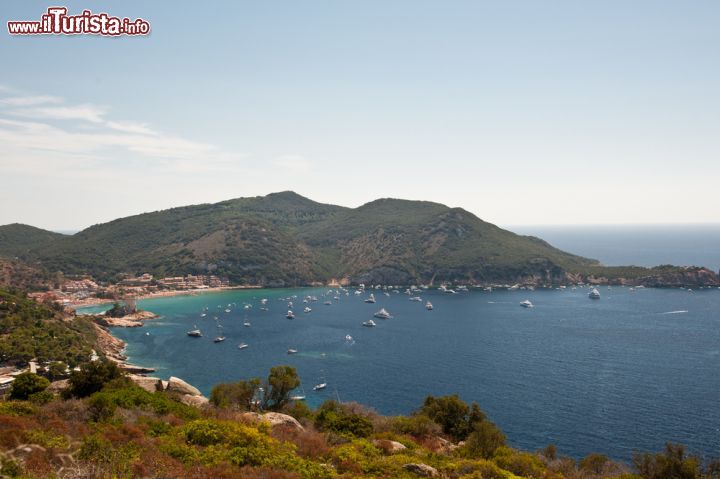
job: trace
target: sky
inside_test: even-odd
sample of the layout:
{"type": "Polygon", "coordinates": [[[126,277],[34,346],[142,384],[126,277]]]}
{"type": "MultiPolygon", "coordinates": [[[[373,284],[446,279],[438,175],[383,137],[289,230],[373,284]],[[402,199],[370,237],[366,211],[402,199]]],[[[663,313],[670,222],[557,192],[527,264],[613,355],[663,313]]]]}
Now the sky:
{"type": "Polygon", "coordinates": [[[120,217],[172,207],[292,190],[317,201],[354,207],[381,197],[429,200],[463,208],[499,225],[569,224],[720,223],[718,192],[720,165],[720,1],[569,0],[437,1],[416,0],[175,2],[116,1],[44,3],[33,0],[15,0],[0,5],[0,224],[18,222],[56,230],[75,230],[120,217]],[[149,21],[153,32],[147,37],[47,36],[9,36],[7,20],[38,20],[49,6],[65,4],[73,15],[85,9],[149,21]]]}

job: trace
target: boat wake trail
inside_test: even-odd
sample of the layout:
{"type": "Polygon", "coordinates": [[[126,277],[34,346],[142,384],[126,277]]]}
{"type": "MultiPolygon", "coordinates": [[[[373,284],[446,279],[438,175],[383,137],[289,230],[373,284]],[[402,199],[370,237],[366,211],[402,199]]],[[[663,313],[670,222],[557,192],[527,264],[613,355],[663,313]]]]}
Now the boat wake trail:
{"type": "Polygon", "coordinates": [[[657,314],[664,315],[679,314],[683,314],[688,313],[688,310],[678,310],[676,311],[672,311],[659,313],[657,314]]]}

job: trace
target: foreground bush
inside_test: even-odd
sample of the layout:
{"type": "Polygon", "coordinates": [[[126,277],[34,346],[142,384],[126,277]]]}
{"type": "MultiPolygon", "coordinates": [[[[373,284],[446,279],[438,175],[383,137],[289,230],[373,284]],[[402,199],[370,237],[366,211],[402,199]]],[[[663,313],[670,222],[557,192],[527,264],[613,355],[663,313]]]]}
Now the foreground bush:
{"type": "Polygon", "coordinates": [[[32,373],[27,372],[18,375],[13,382],[10,394],[10,399],[27,400],[31,395],[42,392],[50,385],[50,381],[47,379],[32,373]]]}

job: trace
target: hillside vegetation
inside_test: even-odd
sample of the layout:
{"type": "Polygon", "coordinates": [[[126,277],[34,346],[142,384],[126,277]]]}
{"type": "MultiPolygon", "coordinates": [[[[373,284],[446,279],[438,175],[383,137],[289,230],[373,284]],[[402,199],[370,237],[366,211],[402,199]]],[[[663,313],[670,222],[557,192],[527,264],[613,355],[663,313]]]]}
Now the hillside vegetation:
{"type": "Polygon", "coordinates": [[[0,256],[13,256],[43,267],[46,271],[70,274],[89,274],[101,280],[112,280],[122,273],[137,274],[149,272],[158,276],[191,274],[214,274],[227,277],[235,284],[258,284],[270,286],[300,285],[343,278],[353,282],[402,284],[452,281],[485,283],[520,282],[550,283],[567,282],[572,274],[601,276],[609,279],[642,277],[654,273],[644,268],[605,268],[596,261],[560,251],[538,238],[518,235],[483,221],[467,211],[430,202],[381,199],[353,209],[318,203],[291,192],[281,192],[262,197],[242,198],[214,204],[195,205],[133,216],[90,227],[72,236],[59,235],[20,225],[0,226],[0,256]]]}
{"type": "Polygon", "coordinates": [[[26,298],[22,295],[0,290],[0,364],[25,364],[32,359],[42,362],[57,361],[73,367],[89,359],[95,340],[94,328],[89,319],[68,317],[59,306],[41,304],[26,298]]]}

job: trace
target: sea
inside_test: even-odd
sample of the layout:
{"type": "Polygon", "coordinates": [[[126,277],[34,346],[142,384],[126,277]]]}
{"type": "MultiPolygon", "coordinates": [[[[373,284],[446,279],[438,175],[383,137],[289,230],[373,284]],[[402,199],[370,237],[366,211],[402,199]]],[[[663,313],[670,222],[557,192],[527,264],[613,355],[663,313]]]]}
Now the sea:
{"type": "MultiPolygon", "coordinates": [[[[209,394],[214,384],[266,376],[272,366],[286,363],[297,368],[308,405],[315,406],[328,399],[359,402],[387,415],[408,414],[417,409],[427,395],[459,394],[465,402],[475,401],[505,433],[511,446],[532,451],[554,443],[561,454],[579,458],[596,451],[627,462],[635,452],[659,451],[666,442],[683,443],[691,453],[707,458],[720,457],[720,289],[660,289],[600,288],[600,300],[589,299],[589,288],[561,289],[470,291],[451,294],[433,288],[419,292],[422,302],[410,301],[408,294],[375,290],[376,303],[366,303],[370,290],[359,294],[321,288],[238,290],[141,300],[138,306],[161,315],[141,328],[113,329],[113,334],[127,342],[126,353],[133,364],[157,368],[157,377],[179,376],[209,394]],[[362,325],[383,307],[394,317],[384,320],[375,318],[376,328],[362,325]],[[186,332],[197,327],[204,333],[200,339],[187,336],[186,332]],[[296,319],[285,318],[291,300],[296,319]],[[327,388],[315,392],[312,385],[327,382],[327,388]],[[535,306],[525,309],[519,303],[528,298],[535,306]],[[213,343],[214,336],[225,335],[225,342],[213,343]],[[428,300],[435,306],[431,311],[424,307],[428,300]],[[261,299],[267,299],[267,310],[262,310],[261,299]],[[238,350],[240,342],[249,346],[238,350]]],[[[678,258],[689,258],[688,264],[702,264],[716,269],[720,262],[713,248],[678,251],[676,256],[637,245],[636,261],[624,261],[628,252],[603,253],[605,246],[616,243],[632,249],[633,241],[581,233],[561,241],[545,236],[551,243],[577,254],[596,257],[606,264],[684,263],[678,258]]],[[[671,235],[664,239],[680,246],[684,242],[671,235]]],[[[91,307],[79,312],[97,312],[103,307],[91,307]]]]}

